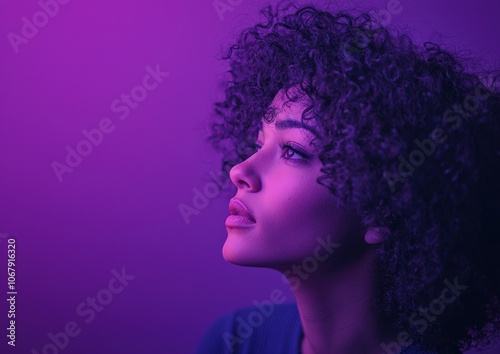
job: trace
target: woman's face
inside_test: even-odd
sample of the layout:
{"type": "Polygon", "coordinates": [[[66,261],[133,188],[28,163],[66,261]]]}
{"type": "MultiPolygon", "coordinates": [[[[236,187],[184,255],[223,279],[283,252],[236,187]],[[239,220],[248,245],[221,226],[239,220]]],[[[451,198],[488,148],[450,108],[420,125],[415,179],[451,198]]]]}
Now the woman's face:
{"type": "MultiPolygon", "coordinates": [[[[309,130],[301,127],[301,116],[304,106],[298,102],[291,102],[284,104],[286,97],[281,90],[271,104],[276,110],[276,119],[270,124],[263,122],[256,142],[260,149],[246,160],[233,167],[230,172],[230,178],[237,188],[235,199],[239,199],[247,208],[255,219],[255,223],[246,227],[233,227],[226,222],[228,236],[223,247],[223,256],[227,261],[241,265],[269,267],[279,269],[302,262],[306,257],[314,257],[321,267],[327,254],[349,252],[353,247],[347,247],[343,250],[345,244],[351,244],[354,238],[362,238],[362,232],[352,216],[337,207],[335,198],[327,188],[317,183],[322,164],[319,160],[314,146],[309,144],[316,136],[309,130]]],[[[306,121],[307,127],[313,127],[310,121],[306,121]]]]}

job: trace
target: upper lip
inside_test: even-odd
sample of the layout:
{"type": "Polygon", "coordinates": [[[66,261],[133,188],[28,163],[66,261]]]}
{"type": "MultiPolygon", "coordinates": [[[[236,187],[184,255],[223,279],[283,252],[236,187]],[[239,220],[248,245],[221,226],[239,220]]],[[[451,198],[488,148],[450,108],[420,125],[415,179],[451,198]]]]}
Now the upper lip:
{"type": "Polygon", "coordinates": [[[255,222],[255,218],[254,217],[242,201],[236,198],[232,198],[229,203],[229,212],[233,215],[242,215],[255,222]]]}

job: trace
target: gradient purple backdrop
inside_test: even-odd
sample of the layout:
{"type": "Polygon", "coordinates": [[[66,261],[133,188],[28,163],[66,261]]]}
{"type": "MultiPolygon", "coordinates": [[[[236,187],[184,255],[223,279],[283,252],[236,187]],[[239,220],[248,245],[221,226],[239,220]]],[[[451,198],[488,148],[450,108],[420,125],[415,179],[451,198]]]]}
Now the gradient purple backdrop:
{"type": "MultiPolygon", "coordinates": [[[[193,205],[194,188],[204,190],[209,172],[218,170],[217,158],[202,142],[207,131],[202,126],[210,114],[213,101],[221,97],[216,84],[224,75],[225,64],[216,60],[219,49],[242,28],[258,20],[257,10],[268,2],[244,0],[219,17],[211,1],[71,1],[60,5],[58,10],[36,34],[20,43],[16,51],[9,38],[9,32],[21,35],[23,16],[31,20],[41,8],[37,0],[19,2],[2,1],[0,10],[0,59],[0,171],[0,232],[17,238],[16,348],[6,344],[7,309],[5,299],[0,304],[0,353],[30,353],[51,342],[47,334],[62,332],[68,322],[75,321],[81,330],[60,353],[191,353],[205,328],[222,313],[268,298],[272,289],[283,289],[288,301],[293,301],[292,294],[275,271],[232,266],[222,259],[221,249],[227,233],[224,224],[228,199],[220,195],[209,200],[208,205],[186,223],[179,210],[179,204],[193,205]],[[104,118],[109,118],[115,128],[70,172],[63,173],[61,183],[51,166],[54,161],[65,163],[67,145],[74,148],[85,138],[81,131],[96,129],[104,118]],[[113,268],[119,272],[124,268],[135,277],[88,323],[75,311],[79,305],[99,293],[104,301],[113,268]],[[146,92],[147,96],[122,120],[110,109],[113,101],[132,91],[137,95],[146,92]],[[153,90],[140,90],[148,66],[169,73],[153,90]]],[[[396,24],[406,24],[419,41],[430,39],[469,51],[483,58],[485,67],[498,66],[500,51],[498,23],[500,3],[493,0],[479,3],[470,1],[401,0],[402,11],[390,20],[396,24]]],[[[0,298],[6,297],[6,239],[0,237],[0,298]]],[[[370,6],[379,10],[387,8],[388,0],[343,3],[338,6],[370,6]]]]}

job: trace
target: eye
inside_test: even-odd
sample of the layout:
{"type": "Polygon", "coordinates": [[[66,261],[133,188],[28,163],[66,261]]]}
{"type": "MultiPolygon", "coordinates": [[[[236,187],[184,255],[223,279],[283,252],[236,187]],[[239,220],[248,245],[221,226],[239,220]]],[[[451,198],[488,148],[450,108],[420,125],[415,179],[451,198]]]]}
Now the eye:
{"type": "Polygon", "coordinates": [[[288,159],[292,159],[293,156],[298,154],[296,151],[291,148],[287,146],[283,146],[282,150],[283,150],[281,157],[288,159]]]}
{"type": "MultiPolygon", "coordinates": [[[[293,162],[306,162],[312,158],[310,154],[304,151],[299,147],[290,142],[279,141],[278,143],[281,149],[281,153],[280,157],[286,160],[290,160],[293,162]]],[[[252,146],[255,153],[261,149],[263,149],[261,145],[255,142],[252,146]]]]}
{"type": "Polygon", "coordinates": [[[301,148],[293,147],[290,143],[286,143],[280,142],[280,146],[282,150],[282,152],[281,157],[285,159],[286,160],[309,160],[310,158],[309,154],[308,154],[300,149],[301,148]]]}

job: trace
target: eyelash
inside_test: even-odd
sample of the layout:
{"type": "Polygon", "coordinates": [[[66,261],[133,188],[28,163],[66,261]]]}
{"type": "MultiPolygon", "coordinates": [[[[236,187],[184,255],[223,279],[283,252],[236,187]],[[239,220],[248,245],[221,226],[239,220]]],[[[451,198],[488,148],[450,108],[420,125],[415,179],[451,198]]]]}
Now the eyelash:
{"type": "MultiPolygon", "coordinates": [[[[280,157],[286,160],[294,160],[297,162],[305,162],[311,159],[310,155],[297,148],[295,148],[289,143],[282,140],[281,139],[278,143],[282,151],[282,153],[280,157]],[[293,152],[301,157],[301,158],[298,159],[286,157],[284,152],[285,148],[293,152]]],[[[256,143],[255,143],[253,148],[257,148],[261,149],[262,147],[256,143]]]]}

